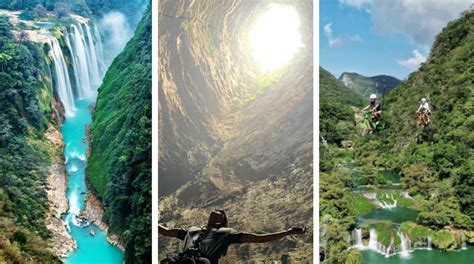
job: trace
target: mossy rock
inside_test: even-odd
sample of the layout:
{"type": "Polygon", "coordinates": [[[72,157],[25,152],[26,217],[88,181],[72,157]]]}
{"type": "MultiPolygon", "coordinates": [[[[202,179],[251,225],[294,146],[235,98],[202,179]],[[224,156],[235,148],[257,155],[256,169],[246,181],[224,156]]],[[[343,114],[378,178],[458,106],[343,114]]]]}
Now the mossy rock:
{"type": "Polygon", "coordinates": [[[388,246],[392,243],[392,239],[395,245],[402,243],[401,242],[399,236],[397,235],[398,227],[394,224],[391,222],[386,221],[388,222],[381,222],[368,225],[370,229],[375,229],[375,230],[377,234],[377,241],[383,245],[388,246]]]}
{"type": "Polygon", "coordinates": [[[464,231],[464,233],[466,237],[466,242],[470,244],[474,244],[474,231],[464,231]]]}
{"type": "Polygon", "coordinates": [[[400,229],[403,233],[407,235],[409,239],[413,242],[415,247],[427,246],[428,237],[433,235],[433,230],[427,227],[420,225],[417,224],[413,222],[404,222],[400,225],[400,229]]]}
{"type": "Polygon", "coordinates": [[[456,249],[457,245],[457,241],[456,236],[454,232],[449,230],[439,230],[434,233],[432,240],[433,245],[438,249],[443,250],[452,250],[456,249]]]}
{"type": "Polygon", "coordinates": [[[377,208],[374,204],[361,194],[353,194],[352,204],[352,208],[354,211],[356,215],[367,213],[377,208]]]}

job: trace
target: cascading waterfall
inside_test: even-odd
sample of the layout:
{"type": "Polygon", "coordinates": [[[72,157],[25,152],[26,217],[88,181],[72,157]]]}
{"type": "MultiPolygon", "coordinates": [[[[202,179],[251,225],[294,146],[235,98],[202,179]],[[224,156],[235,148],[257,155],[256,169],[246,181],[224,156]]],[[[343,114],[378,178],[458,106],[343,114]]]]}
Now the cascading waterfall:
{"type": "Polygon", "coordinates": [[[427,239],[427,248],[428,250],[432,250],[432,236],[428,236],[427,239]]]}
{"type": "Polygon", "coordinates": [[[381,201],[377,198],[377,194],[375,193],[364,193],[363,195],[373,203],[381,208],[386,209],[392,209],[397,207],[397,201],[392,194],[389,195],[385,193],[380,196],[385,197],[385,201],[381,201]],[[386,200],[391,200],[394,202],[390,203],[386,200]]]}
{"type": "Polygon", "coordinates": [[[360,229],[354,229],[352,232],[351,237],[352,235],[353,247],[356,248],[362,248],[364,247],[362,237],[362,230],[360,229]]]}
{"type": "Polygon", "coordinates": [[[52,38],[49,44],[50,46],[50,55],[53,61],[54,67],[54,74],[57,92],[62,103],[64,107],[66,117],[74,116],[75,109],[74,96],[70,80],[68,69],[65,62],[64,56],[58,41],[56,38],[52,38]]]}
{"type": "Polygon", "coordinates": [[[369,232],[370,236],[367,248],[380,253],[388,257],[390,254],[391,249],[393,244],[393,239],[391,242],[389,246],[388,247],[377,241],[377,233],[375,229],[370,229],[369,232]]]}
{"type": "Polygon", "coordinates": [[[97,26],[95,24],[94,26],[94,34],[96,41],[97,45],[96,46],[96,53],[98,57],[99,67],[100,73],[101,71],[101,76],[104,75],[107,67],[104,62],[104,58],[103,45],[101,35],[99,30],[97,26]]]}
{"type": "Polygon", "coordinates": [[[466,239],[465,234],[461,232],[461,249],[463,250],[467,249],[466,239]]]}
{"type": "Polygon", "coordinates": [[[397,233],[399,237],[401,242],[400,247],[400,256],[404,258],[406,258],[410,257],[410,254],[411,242],[409,238],[402,233],[404,232],[398,231],[397,233]]]}
{"type": "Polygon", "coordinates": [[[73,58],[73,65],[75,76],[78,98],[87,98],[93,96],[100,83],[105,71],[105,67],[101,55],[103,53],[100,33],[97,27],[95,26],[95,31],[94,35],[97,45],[94,44],[94,40],[90,31],[90,26],[86,23],[75,25],[70,25],[70,32],[65,35],[66,42],[73,58]],[[86,29],[84,34],[83,26],[86,29]]]}
{"type": "Polygon", "coordinates": [[[90,58],[91,63],[90,66],[90,72],[92,77],[91,82],[92,80],[92,86],[96,88],[100,85],[101,80],[100,75],[98,60],[96,50],[88,24],[82,24],[82,25],[85,29],[86,34],[87,38],[87,46],[89,50],[88,54],[90,58]]]}

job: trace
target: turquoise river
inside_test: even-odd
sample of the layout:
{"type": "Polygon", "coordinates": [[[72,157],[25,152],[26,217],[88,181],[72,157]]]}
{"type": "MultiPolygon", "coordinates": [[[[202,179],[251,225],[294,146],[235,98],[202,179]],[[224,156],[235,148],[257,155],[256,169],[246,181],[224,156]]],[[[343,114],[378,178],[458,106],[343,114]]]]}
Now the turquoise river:
{"type": "Polygon", "coordinates": [[[64,153],[66,160],[66,166],[68,177],[68,183],[67,196],[69,203],[69,212],[64,216],[64,220],[69,228],[70,234],[77,243],[77,249],[72,252],[64,261],[69,264],[75,264],[98,263],[104,264],[123,263],[123,252],[116,247],[107,242],[105,233],[99,229],[94,225],[82,226],[77,223],[76,216],[84,209],[86,196],[88,191],[85,179],[85,171],[87,155],[86,127],[91,123],[91,105],[95,102],[95,98],[87,99],[75,100],[75,111],[74,116],[67,117],[62,127],[62,133],[65,146],[64,153]]]}

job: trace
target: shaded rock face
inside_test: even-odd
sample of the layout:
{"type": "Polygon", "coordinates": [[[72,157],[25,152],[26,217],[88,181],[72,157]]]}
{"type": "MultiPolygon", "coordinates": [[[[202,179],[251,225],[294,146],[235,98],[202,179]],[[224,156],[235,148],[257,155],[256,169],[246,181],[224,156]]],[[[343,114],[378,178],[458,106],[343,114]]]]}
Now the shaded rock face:
{"type": "MultiPolygon", "coordinates": [[[[268,8],[269,1],[159,1],[159,168],[160,222],[172,226],[205,225],[210,209],[223,208],[229,214],[229,227],[250,232],[271,232],[280,231],[294,225],[305,225],[310,231],[308,235],[287,238],[275,243],[231,247],[222,263],[233,263],[237,261],[278,260],[284,256],[293,261],[312,261],[312,119],[313,106],[312,75],[312,1],[287,1],[300,13],[302,38],[306,49],[270,83],[262,87],[257,84],[257,70],[245,42],[247,33],[258,14],[268,8]]],[[[160,258],[181,248],[180,242],[160,237],[159,246],[160,258]]]]}
{"type": "MultiPolygon", "coordinates": [[[[169,194],[191,179],[203,169],[207,163],[222,147],[224,143],[221,133],[222,119],[245,99],[254,94],[257,88],[254,81],[256,69],[244,44],[247,33],[258,13],[268,6],[268,1],[163,1],[159,2],[159,21],[160,25],[159,40],[159,147],[159,173],[160,177],[159,192],[160,196],[169,194]]],[[[312,42],[312,17],[310,1],[298,1],[295,6],[300,13],[302,38],[308,48],[312,42]]],[[[294,0],[287,3],[294,4],[294,0]]]]}
{"type": "Polygon", "coordinates": [[[373,93],[377,94],[380,98],[381,97],[389,92],[399,85],[401,81],[394,77],[386,75],[380,75],[371,77],[367,77],[356,73],[351,73],[343,72],[339,78],[347,87],[352,89],[359,94],[365,97],[369,97],[373,93]]]}

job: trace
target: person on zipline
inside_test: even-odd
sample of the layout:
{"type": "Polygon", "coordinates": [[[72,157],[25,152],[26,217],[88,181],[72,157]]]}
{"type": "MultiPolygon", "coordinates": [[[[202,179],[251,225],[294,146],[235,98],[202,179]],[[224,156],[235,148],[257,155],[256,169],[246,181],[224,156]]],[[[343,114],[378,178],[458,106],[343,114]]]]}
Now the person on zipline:
{"type": "Polygon", "coordinates": [[[376,94],[371,94],[370,97],[370,103],[363,109],[361,110],[364,111],[364,112],[368,110],[372,114],[371,118],[372,123],[378,124],[379,117],[381,116],[382,110],[382,105],[377,99],[377,98],[376,94]]]}
{"type": "Polygon", "coordinates": [[[417,114],[421,113],[423,116],[424,117],[423,120],[425,124],[426,125],[430,123],[430,119],[429,116],[431,112],[430,107],[426,99],[427,98],[422,98],[421,101],[421,103],[417,111],[416,112],[417,114]]]}
{"type": "Polygon", "coordinates": [[[223,210],[213,210],[210,214],[207,225],[201,228],[195,226],[188,229],[181,228],[175,229],[170,229],[158,224],[160,234],[169,237],[177,238],[184,241],[184,248],[183,252],[171,257],[166,258],[160,262],[161,264],[182,263],[192,263],[191,256],[197,252],[198,258],[195,258],[196,263],[204,263],[217,264],[222,256],[226,255],[228,247],[232,244],[249,243],[263,243],[277,240],[289,235],[298,234],[302,234],[307,231],[302,228],[291,228],[285,231],[275,233],[259,234],[240,232],[227,227],[227,216],[223,210]]]}

